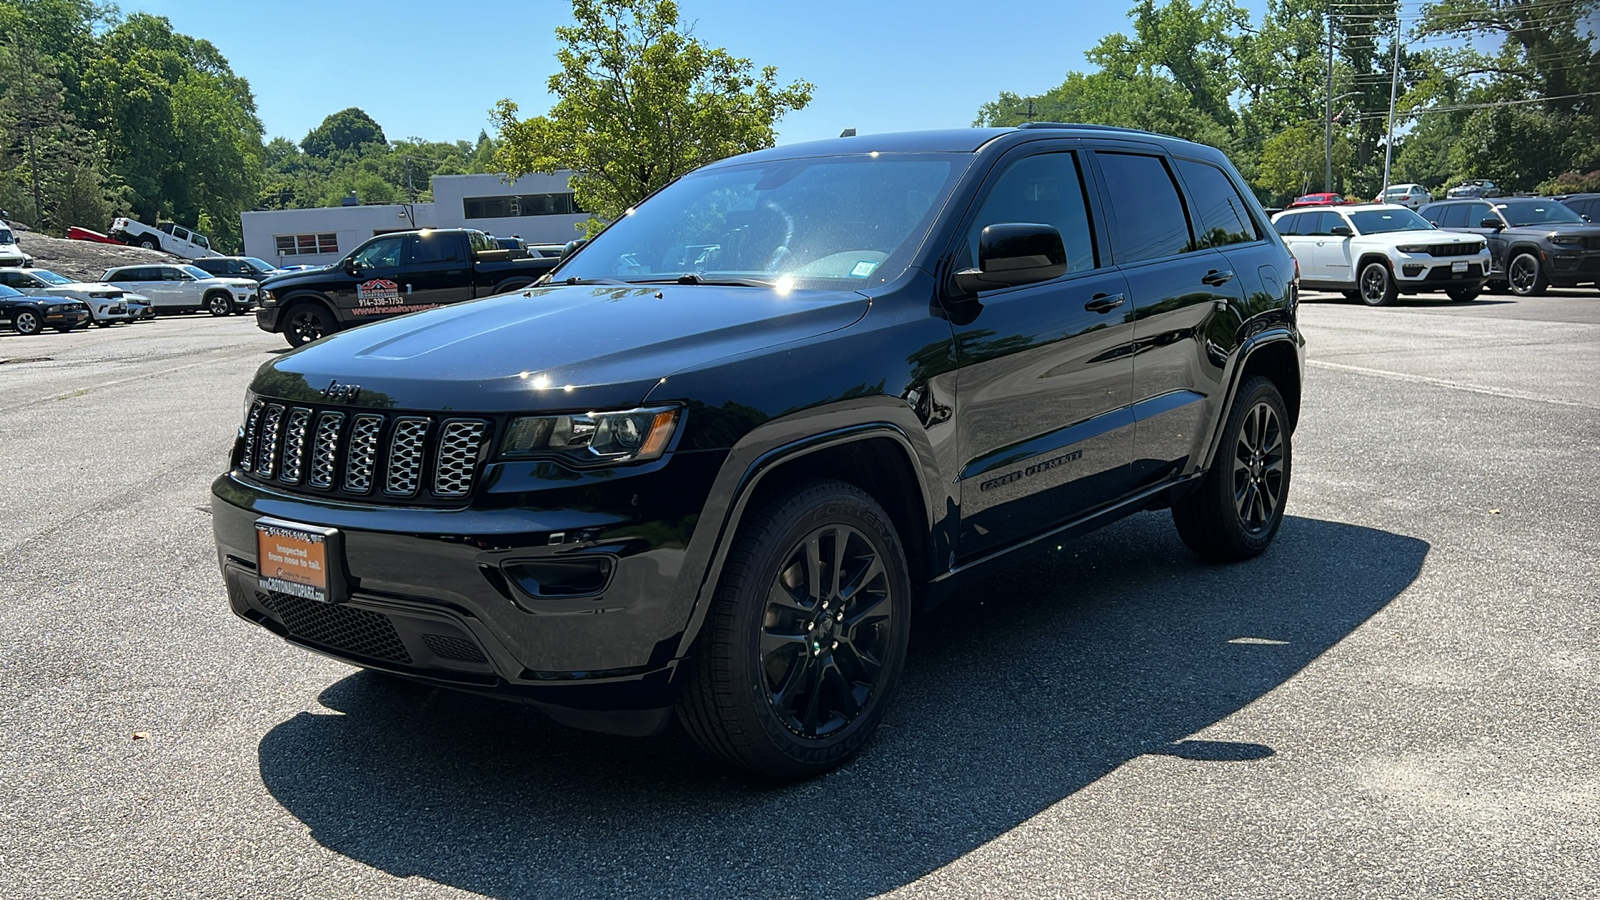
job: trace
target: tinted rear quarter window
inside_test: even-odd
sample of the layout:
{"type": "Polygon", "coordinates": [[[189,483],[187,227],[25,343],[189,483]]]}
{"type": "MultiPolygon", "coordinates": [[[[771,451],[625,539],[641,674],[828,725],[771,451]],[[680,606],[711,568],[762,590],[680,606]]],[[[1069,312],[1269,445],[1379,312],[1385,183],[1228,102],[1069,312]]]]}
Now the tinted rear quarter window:
{"type": "Polygon", "coordinates": [[[1158,156],[1136,154],[1099,152],[1097,156],[1105,183],[1105,195],[1113,211],[1112,243],[1117,264],[1124,264],[1175,255],[1191,249],[1188,223],[1178,190],[1164,160],[1158,156]]]}
{"type": "Polygon", "coordinates": [[[1304,214],[1295,213],[1279,217],[1273,223],[1275,230],[1281,235],[1295,235],[1300,233],[1298,230],[1304,219],[1304,214]]]}
{"type": "Polygon", "coordinates": [[[1199,220],[1198,245],[1202,247],[1218,247],[1257,240],[1259,236],[1244,200],[1226,174],[1215,166],[1200,162],[1179,159],[1177,166],[1187,188],[1199,220]]]}

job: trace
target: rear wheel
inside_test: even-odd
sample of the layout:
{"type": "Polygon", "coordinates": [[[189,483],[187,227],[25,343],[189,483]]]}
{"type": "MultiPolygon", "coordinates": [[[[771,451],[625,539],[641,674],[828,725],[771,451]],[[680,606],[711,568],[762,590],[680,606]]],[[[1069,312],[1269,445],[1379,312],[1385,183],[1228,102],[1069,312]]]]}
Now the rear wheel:
{"type": "Polygon", "coordinates": [[[1448,288],[1446,291],[1447,295],[1455,302],[1468,302],[1476,299],[1481,292],[1481,288],[1473,287],[1471,288],[1463,287],[1461,288],[1448,288]]]}
{"type": "Polygon", "coordinates": [[[1230,412],[1216,456],[1200,484],[1173,506],[1173,517],[1181,538],[1194,551],[1211,559],[1237,561],[1252,557],[1267,549],[1280,526],[1290,481],[1292,458],[1286,408],[1278,388],[1267,378],[1255,376],[1242,385],[1230,412]]]}
{"type": "Polygon", "coordinates": [[[743,526],[731,551],[689,666],[677,710],[687,732],[707,751],[736,766],[770,777],[789,779],[814,776],[840,765],[863,747],[881,719],[905,658],[910,614],[910,582],[901,542],[880,504],[855,486],[829,480],[806,483],[777,497],[743,526]]]}
{"type": "Polygon", "coordinates": [[[207,297],[207,310],[215,317],[223,317],[229,315],[232,311],[232,301],[228,294],[218,292],[207,297]]]}
{"type": "Polygon", "coordinates": [[[1361,301],[1370,306],[1382,306],[1392,304],[1398,295],[1398,291],[1389,268],[1386,263],[1374,261],[1362,268],[1359,283],[1359,294],[1361,301]]]}
{"type": "Polygon", "coordinates": [[[295,304],[285,311],[284,318],[283,334],[291,347],[299,347],[332,333],[335,329],[332,319],[326,308],[317,303],[304,301],[295,304]]]}
{"type": "Polygon", "coordinates": [[[159,243],[153,237],[145,236],[138,241],[138,246],[146,249],[150,249],[154,250],[159,249],[159,243]]]}
{"type": "Polygon", "coordinates": [[[37,313],[27,309],[17,312],[13,321],[13,327],[19,334],[29,336],[39,334],[42,330],[42,322],[37,313]]]}
{"type": "Polygon", "coordinates": [[[1525,297],[1542,295],[1548,289],[1548,280],[1538,259],[1530,252],[1522,252],[1513,257],[1507,268],[1507,280],[1510,291],[1516,296],[1525,297]]]}

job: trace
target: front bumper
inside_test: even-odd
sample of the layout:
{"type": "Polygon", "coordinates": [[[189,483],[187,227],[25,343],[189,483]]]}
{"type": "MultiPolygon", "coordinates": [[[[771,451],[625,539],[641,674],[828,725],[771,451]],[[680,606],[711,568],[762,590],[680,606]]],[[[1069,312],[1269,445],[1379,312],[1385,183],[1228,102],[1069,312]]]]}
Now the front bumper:
{"type": "Polygon", "coordinates": [[[87,311],[81,309],[76,311],[64,313],[46,313],[42,316],[45,327],[52,328],[78,328],[89,321],[89,315],[87,311]]]}
{"type": "Polygon", "coordinates": [[[220,564],[235,614],[302,646],[361,667],[374,668],[453,688],[530,702],[565,724],[616,733],[653,734],[669,721],[677,657],[689,619],[698,578],[684,571],[684,550],[722,454],[681,453],[631,477],[597,478],[580,487],[525,491],[531,482],[506,464],[489,465],[475,508],[449,509],[356,504],[278,492],[231,472],[213,484],[212,513],[220,564]],[[327,604],[266,591],[258,584],[255,521],[265,517],[340,529],[343,557],[328,564],[343,570],[350,595],[345,603],[327,604]],[[598,590],[574,595],[550,594],[526,572],[553,564],[605,566],[606,575],[598,590]]]}
{"type": "Polygon", "coordinates": [[[1487,282],[1489,275],[1489,259],[1487,255],[1470,257],[1435,257],[1418,254],[1403,254],[1395,268],[1396,286],[1403,291],[1414,291],[1450,288],[1480,288],[1487,282]],[[1466,262],[1465,271],[1454,271],[1455,262],[1466,262]]]}
{"type": "Polygon", "coordinates": [[[1568,287],[1586,283],[1600,283],[1600,252],[1586,250],[1570,245],[1555,245],[1553,249],[1542,253],[1547,263],[1547,276],[1551,284],[1560,287],[1568,287]]]}
{"type": "Polygon", "coordinates": [[[266,332],[275,333],[280,331],[279,323],[282,307],[278,306],[261,306],[256,308],[255,312],[258,328],[266,332]]]}

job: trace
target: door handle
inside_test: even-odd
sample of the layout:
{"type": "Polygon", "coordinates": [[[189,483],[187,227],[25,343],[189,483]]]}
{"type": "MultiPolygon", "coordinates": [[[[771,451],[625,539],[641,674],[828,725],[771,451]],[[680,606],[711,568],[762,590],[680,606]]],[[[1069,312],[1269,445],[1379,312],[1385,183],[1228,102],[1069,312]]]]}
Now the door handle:
{"type": "Polygon", "coordinates": [[[1203,283],[1210,286],[1220,286],[1232,280],[1234,276],[1233,271],[1223,270],[1211,270],[1202,279],[1203,283]]]}
{"type": "Polygon", "coordinates": [[[1125,302],[1125,295],[1121,293],[1113,294],[1100,293],[1095,295],[1085,305],[1085,311],[1104,313],[1120,306],[1125,302]]]}

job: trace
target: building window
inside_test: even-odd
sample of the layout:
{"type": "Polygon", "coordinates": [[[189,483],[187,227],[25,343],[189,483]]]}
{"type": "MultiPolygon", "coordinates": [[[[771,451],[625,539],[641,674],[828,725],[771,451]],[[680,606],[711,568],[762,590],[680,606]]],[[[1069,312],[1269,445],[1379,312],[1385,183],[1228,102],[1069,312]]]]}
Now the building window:
{"type": "Polygon", "coordinates": [[[284,235],[275,236],[276,249],[279,256],[326,254],[339,253],[336,233],[321,233],[319,234],[284,235]]]}
{"type": "Polygon", "coordinates": [[[463,198],[463,215],[468,219],[581,214],[585,212],[574,201],[572,192],[503,197],[489,197],[463,198]]]}

